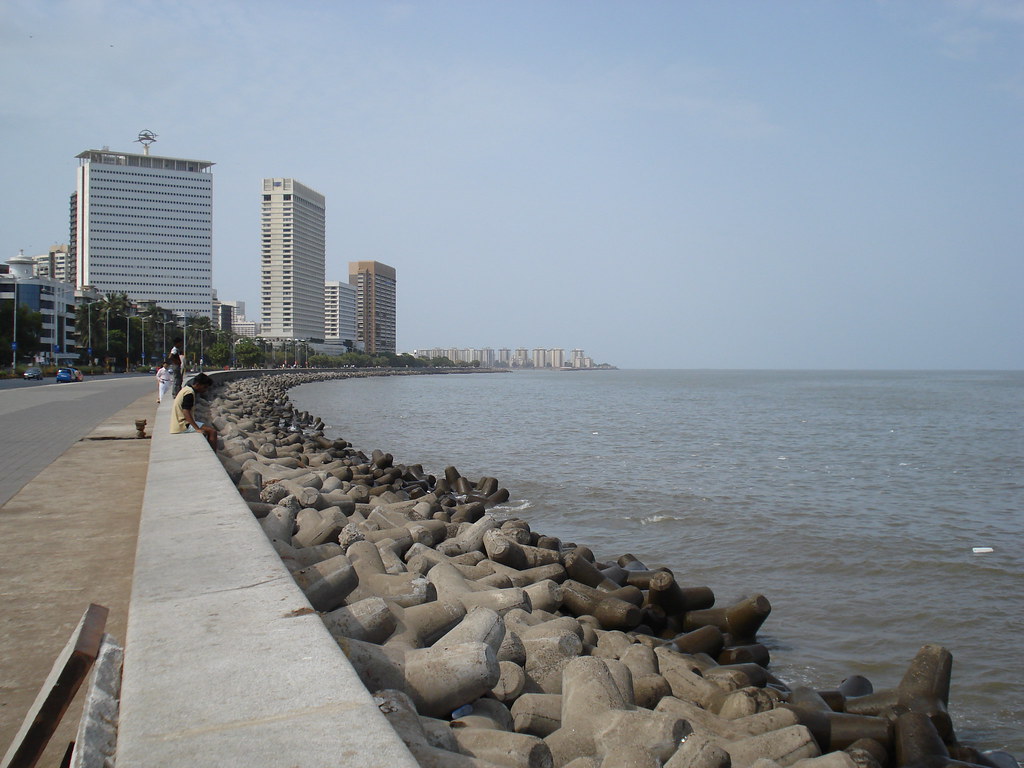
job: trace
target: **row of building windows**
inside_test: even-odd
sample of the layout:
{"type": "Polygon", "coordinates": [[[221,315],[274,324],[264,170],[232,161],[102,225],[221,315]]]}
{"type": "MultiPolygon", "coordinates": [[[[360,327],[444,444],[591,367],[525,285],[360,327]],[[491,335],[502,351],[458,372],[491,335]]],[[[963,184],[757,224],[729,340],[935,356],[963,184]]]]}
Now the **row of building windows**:
{"type": "MultiPolygon", "coordinates": [[[[91,231],[132,233],[133,234],[145,234],[147,229],[158,233],[173,230],[183,230],[210,233],[210,226],[178,226],[161,223],[152,223],[148,221],[141,221],[137,222],[125,221],[110,217],[103,220],[93,217],[91,231]],[[129,229],[118,229],[114,230],[99,228],[108,226],[123,227],[129,227],[129,229]]],[[[174,221],[175,219],[168,217],[163,217],[167,221],[174,221]]],[[[148,219],[144,216],[138,216],[139,219],[148,219]]],[[[204,222],[195,222],[201,224],[204,222]]]]}
{"type": "MultiPolygon", "coordinates": [[[[197,289],[193,291],[183,291],[161,290],[157,288],[151,288],[145,285],[136,283],[120,281],[121,282],[111,282],[107,285],[124,288],[126,292],[136,288],[144,288],[145,290],[139,293],[148,296],[173,296],[194,297],[198,294],[204,294],[204,286],[193,286],[197,289]]],[[[204,302],[196,301],[192,303],[202,304],[204,302]]]]}
{"type": "Polygon", "coordinates": [[[106,180],[92,179],[89,186],[90,192],[98,190],[137,194],[170,194],[186,196],[204,196],[209,197],[212,189],[200,186],[180,184],[123,181],[119,179],[106,180]],[[165,190],[189,190],[202,194],[196,195],[189,192],[161,191],[165,190]]]}
{"type": "MultiPolygon", "coordinates": [[[[176,195],[174,200],[163,200],[149,199],[138,196],[121,196],[110,194],[93,194],[90,201],[90,206],[103,205],[102,200],[110,200],[127,201],[139,203],[146,202],[154,204],[201,207],[206,208],[212,208],[212,201],[209,196],[197,195],[188,196],[207,200],[209,202],[194,202],[184,199],[184,195],[176,195]]],[[[122,206],[118,203],[110,205],[115,208],[139,209],[147,210],[149,209],[130,206],[122,206]]],[[[175,210],[171,206],[165,209],[156,208],[152,210],[175,210]]]]}
{"type": "MultiPolygon", "coordinates": [[[[136,176],[150,178],[155,176],[185,180],[196,178],[197,181],[204,181],[206,177],[194,177],[198,173],[207,173],[212,183],[212,175],[209,171],[195,171],[191,165],[188,169],[153,166],[156,170],[164,172],[158,175],[151,172],[141,172],[109,169],[98,165],[90,165],[90,174],[101,174],[113,176],[136,176]]],[[[121,164],[110,163],[107,165],[121,165],[121,164]]]]}
{"type": "MultiPolygon", "coordinates": [[[[175,214],[195,217],[181,220],[201,222],[212,219],[212,205],[182,201],[176,206],[163,201],[154,201],[154,203],[160,203],[161,207],[138,205],[127,205],[119,203],[107,203],[97,202],[91,205],[90,218],[98,214],[115,215],[127,215],[120,212],[127,210],[137,210],[147,212],[151,215],[168,214],[175,214]],[[191,206],[195,208],[202,208],[207,210],[185,210],[179,206],[191,206]],[[109,212],[101,209],[108,208],[109,212]]],[[[123,198],[135,203],[144,202],[134,198],[123,198]]],[[[107,196],[103,199],[115,199],[107,196]]]]}
{"type": "Polygon", "coordinates": [[[103,253],[99,253],[90,257],[90,266],[107,264],[112,267],[120,269],[127,267],[143,267],[149,265],[163,269],[184,269],[195,272],[196,268],[190,268],[185,265],[191,264],[200,265],[201,268],[209,269],[212,263],[212,259],[202,258],[185,258],[179,254],[167,258],[160,256],[125,256],[103,253]],[[111,262],[124,262],[124,264],[115,264],[111,262]]]}
{"type": "MultiPolygon", "coordinates": [[[[111,206],[96,206],[88,220],[91,223],[99,221],[103,223],[120,223],[126,226],[137,226],[136,222],[122,221],[128,217],[149,220],[159,219],[163,220],[188,222],[203,225],[208,229],[212,224],[212,215],[198,211],[177,211],[164,208],[159,209],[130,206],[132,210],[146,211],[148,213],[142,215],[122,214],[119,206],[111,206]],[[160,216],[155,214],[170,214],[166,216],[160,216]],[[110,210],[99,210],[105,208],[110,210]]],[[[153,224],[153,226],[166,226],[153,224]]]]}
{"type": "Polygon", "coordinates": [[[196,284],[209,283],[211,271],[194,269],[174,271],[168,267],[164,272],[169,271],[173,274],[166,274],[156,271],[160,268],[149,267],[145,270],[138,270],[128,271],[102,267],[90,270],[90,279],[101,279],[106,278],[126,280],[141,283],[147,280],[179,280],[183,283],[196,284]]]}
{"type": "MultiPolygon", "coordinates": [[[[185,171],[177,173],[141,173],[137,171],[125,171],[95,166],[88,171],[90,176],[109,176],[113,178],[119,178],[123,176],[135,176],[146,179],[159,178],[167,178],[182,181],[189,181],[201,184],[208,184],[213,183],[213,175],[196,176],[202,171],[185,171]]],[[[163,171],[167,169],[159,168],[157,170],[163,171]]]]}
{"type": "MultiPolygon", "coordinates": [[[[209,229],[210,222],[208,217],[190,218],[184,218],[180,215],[176,216],[169,216],[126,214],[120,213],[118,208],[116,213],[110,213],[94,210],[89,220],[96,222],[100,221],[101,216],[110,216],[115,221],[103,223],[117,223],[122,219],[130,218],[163,220],[170,221],[191,221],[200,224],[207,224],[207,227],[196,227],[193,229],[209,229]]],[[[165,226],[155,224],[151,226],[165,226]]],[[[104,206],[95,206],[97,208],[104,206]]],[[[132,222],[123,222],[129,224],[132,222]]]]}
{"type": "Polygon", "coordinates": [[[134,185],[149,185],[172,186],[194,189],[202,189],[212,184],[212,177],[207,176],[201,177],[165,175],[157,175],[146,173],[128,172],[97,168],[91,171],[90,178],[96,178],[102,176],[111,181],[119,181],[128,176],[139,177],[141,181],[127,181],[134,185]],[[157,181],[163,179],[188,182],[188,185],[180,185],[170,184],[165,181],[157,181]]]}
{"type": "Polygon", "coordinates": [[[123,270],[96,268],[90,270],[90,279],[100,278],[104,276],[125,278],[130,277],[137,279],[147,278],[152,279],[174,279],[180,276],[182,280],[189,279],[203,279],[203,276],[212,274],[210,270],[201,270],[193,269],[185,271],[179,268],[169,267],[159,267],[147,266],[146,270],[137,270],[127,273],[123,270]],[[161,274],[161,272],[172,272],[172,275],[161,274]]]}
{"type": "MultiPolygon", "coordinates": [[[[175,202],[181,205],[201,205],[198,203],[189,203],[181,198],[199,198],[203,200],[210,200],[210,195],[187,195],[183,193],[162,193],[162,191],[156,191],[146,190],[144,194],[134,195],[130,197],[123,197],[116,195],[103,195],[100,193],[122,193],[130,189],[116,189],[104,186],[97,186],[89,190],[89,199],[96,198],[100,200],[128,200],[141,201],[150,199],[153,195],[161,195],[173,198],[175,202]]],[[[162,200],[153,200],[154,203],[162,203],[162,200]]]]}
{"type": "Polygon", "coordinates": [[[198,171],[186,171],[182,169],[172,169],[156,168],[162,173],[143,172],[116,170],[99,166],[90,168],[90,175],[100,174],[111,177],[130,176],[145,178],[164,178],[188,181],[194,180],[198,183],[212,183],[212,174],[198,171]],[[204,176],[196,176],[197,173],[204,173],[204,176]]]}
{"type": "MultiPolygon", "coordinates": [[[[154,253],[163,254],[169,257],[176,258],[191,255],[201,255],[203,252],[172,250],[164,249],[123,248],[113,246],[105,246],[104,250],[132,253],[154,253]]],[[[126,258],[104,253],[99,255],[111,258],[126,258]]],[[[98,258],[96,255],[90,254],[90,259],[98,258]]],[[[202,260],[194,260],[199,264],[202,260]]]]}
{"type": "Polygon", "coordinates": [[[198,240],[210,242],[211,238],[198,235],[193,235],[169,233],[139,233],[139,237],[128,239],[121,239],[107,236],[111,234],[131,234],[133,233],[114,230],[93,230],[98,234],[92,238],[94,243],[106,242],[143,243],[150,245],[194,245],[199,248],[199,244],[182,243],[181,240],[198,240]],[[168,241],[149,239],[141,240],[140,237],[152,238],[159,236],[172,236],[178,238],[174,241],[168,241]]]}

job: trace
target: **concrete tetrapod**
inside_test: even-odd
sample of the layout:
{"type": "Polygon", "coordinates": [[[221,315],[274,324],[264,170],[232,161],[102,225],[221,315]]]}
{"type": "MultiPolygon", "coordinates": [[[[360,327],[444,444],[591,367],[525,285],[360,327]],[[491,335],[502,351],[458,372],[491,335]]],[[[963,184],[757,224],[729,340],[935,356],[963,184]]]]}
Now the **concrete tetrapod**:
{"type": "Polygon", "coordinates": [[[563,670],[561,723],[560,728],[544,738],[551,750],[555,766],[562,766],[579,757],[596,755],[595,733],[607,722],[608,714],[613,710],[625,710],[629,706],[613,678],[606,661],[598,658],[582,656],[571,660],[563,670]]]}
{"type": "Polygon", "coordinates": [[[461,728],[453,728],[453,733],[460,750],[465,754],[510,768],[552,768],[553,764],[550,749],[542,739],[527,734],[476,728],[461,728]]]}
{"type": "Polygon", "coordinates": [[[414,704],[408,695],[398,690],[381,690],[373,693],[380,709],[422,768],[495,768],[494,764],[439,747],[431,743],[431,739],[416,711],[414,704]]]}
{"type": "Polygon", "coordinates": [[[395,631],[397,623],[393,613],[382,598],[370,597],[323,614],[321,618],[328,629],[335,638],[346,637],[371,643],[382,644],[395,631]]]}
{"type": "Polygon", "coordinates": [[[460,707],[477,699],[492,689],[497,683],[500,676],[500,669],[493,650],[485,643],[467,643],[435,648],[405,650],[343,638],[339,643],[360,678],[369,690],[374,691],[389,688],[403,691],[409,695],[419,713],[429,716],[444,717],[460,707]]]}

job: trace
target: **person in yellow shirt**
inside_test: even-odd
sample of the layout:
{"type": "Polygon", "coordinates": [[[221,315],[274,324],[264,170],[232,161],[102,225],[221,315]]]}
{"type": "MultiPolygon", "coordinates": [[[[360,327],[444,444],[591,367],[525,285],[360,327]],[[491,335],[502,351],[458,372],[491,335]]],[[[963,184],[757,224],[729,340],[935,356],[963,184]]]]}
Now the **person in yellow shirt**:
{"type": "Polygon", "coordinates": [[[172,434],[191,432],[199,432],[203,434],[213,449],[217,449],[218,431],[213,427],[196,421],[193,415],[196,395],[205,393],[212,386],[213,382],[207,374],[199,373],[192,380],[189,385],[182,387],[175,398],[172,409],[170,428],[172,434]]]}

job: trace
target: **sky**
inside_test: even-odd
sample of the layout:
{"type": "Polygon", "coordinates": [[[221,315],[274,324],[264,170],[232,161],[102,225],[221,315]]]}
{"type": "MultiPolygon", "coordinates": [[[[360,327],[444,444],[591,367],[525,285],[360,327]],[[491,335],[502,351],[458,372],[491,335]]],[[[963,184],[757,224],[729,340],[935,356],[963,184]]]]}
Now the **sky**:
{"type": "Polygon", "coordinates": [[[862,369],[1022,369],[1024,362],[1024,3],[1019,0],[708,0],[704,1],[496,0],[412,2],[140,0],[0,0],[0,260],[68,241],[68,203],[80,151],[141,151],[134,138],[145,128],[159,135],[152,154],[214,161],[214,285],[221,299],[246,301],[249,319],[259,319],[259,214],[263,177],[291,177],[327,196],[327,280],[347,280],[348,261],[377,259],[398,270],[398,351],[438,347],[581,347],[596,360],[628,368],[862,369]]]}

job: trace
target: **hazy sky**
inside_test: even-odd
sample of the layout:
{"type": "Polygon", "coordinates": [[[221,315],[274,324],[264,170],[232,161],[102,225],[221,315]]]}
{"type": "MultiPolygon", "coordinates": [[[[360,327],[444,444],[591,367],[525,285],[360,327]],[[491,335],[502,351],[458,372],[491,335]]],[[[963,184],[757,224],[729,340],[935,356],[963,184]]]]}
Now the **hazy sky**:
{"type": "Polygon", "coordinates": [[[94,148],[141,151],[133,141],[142,128],[160,135],[152,153],[214,161],[214,284],[223,300],[246,300],[250,318],[259,319],[259,209],[263,176],[293,177],[327,196],[327,279],[346,279],[349,260],[379,260],[398,269],[398,350],[439,346],[582,347],[596,359],[625,367],[716,368],[1024,368],[1024,2],[1012,0],[568,2],[90,1],[0,0],[0,133],[4,148],[0,194],[0,259],[68,240],[68,205],[79,151],[94,148]]]}

